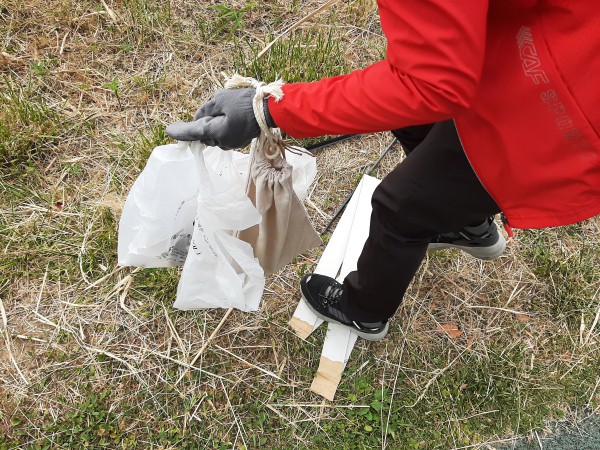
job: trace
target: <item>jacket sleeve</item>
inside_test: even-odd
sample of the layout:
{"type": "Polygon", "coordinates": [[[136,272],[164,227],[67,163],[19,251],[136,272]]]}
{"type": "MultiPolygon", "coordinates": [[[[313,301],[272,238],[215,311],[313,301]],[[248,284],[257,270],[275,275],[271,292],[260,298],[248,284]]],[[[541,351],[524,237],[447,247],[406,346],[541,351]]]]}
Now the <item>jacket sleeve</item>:
{"type": "Polygon", "coordinates": [[[411,125],[435,122],[451,118],[468,106],[475,93],[482,70],[485,50],[488,0],[378,0],[382,27],[388,42],[386,59],[361,70],[311,83],[296,83],[284,85],[284,98],[278,102],[269,98],[269,111],[276,124],[285,132],[298,138],[330,134],[363,133],[389,130],[411,125]]]}

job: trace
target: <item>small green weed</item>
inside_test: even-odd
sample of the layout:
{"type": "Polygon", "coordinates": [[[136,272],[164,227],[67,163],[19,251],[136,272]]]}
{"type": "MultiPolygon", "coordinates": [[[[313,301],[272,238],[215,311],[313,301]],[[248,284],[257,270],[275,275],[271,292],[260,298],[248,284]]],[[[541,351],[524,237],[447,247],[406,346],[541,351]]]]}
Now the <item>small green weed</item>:
{"type": "Polygon", "coordinates": [[[137,139],[134,141],[133,148],[138,158],[138,167],[142,168],[146,163],[153,149],[158,146],[172,141],[170,137],[166,133],[164,125],[155,124],[157,125],[150,125],[145,132],[138,130],[137,139]]]}
{"type": "Polygon", "coordinates": [[[212,5],[208,6],[206,13],[196,18],[195,25],[202,42],[215,45],[221,45],[226,42],[229,42],[244,31],[244,20],[256,7],[256,2],[251,1],[242,6],[232,6],[224,4],[212,5]]]}
{"type": "Polygon", "coordinates": [[[214,27],[213,32],[216,36],[226,31],[226,39],[230,39],[235,33],[243,28],[242,19],[243,21],[244,14],[252,10],[257,4],[253,2],[251,2],[242,8],[232,8],[225,5],[214,5],[210,6],[218,13],[218,19],[214,27]]]}
{"type": "Polygon", "coordinates": [[[119,104],[119,107],[122,108],[121,102],[120,87],[120,82],[118,77],[114,77],[112,81],[104,84],[103,87],[111,91],[117,100],[119,104]]]}

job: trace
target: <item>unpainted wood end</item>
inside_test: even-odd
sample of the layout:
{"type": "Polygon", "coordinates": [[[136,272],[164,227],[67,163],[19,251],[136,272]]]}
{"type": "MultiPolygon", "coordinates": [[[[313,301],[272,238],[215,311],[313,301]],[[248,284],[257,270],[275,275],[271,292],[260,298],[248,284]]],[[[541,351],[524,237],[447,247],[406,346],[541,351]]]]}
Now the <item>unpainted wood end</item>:
{"type": "Polygon", "coordinates": [[[325,357],[321,356],[318,370],[314,380],[312,382],[310,390],[315,393],[322,396],[328,400],[333,401],[337,388],[341,380],[341,377],[345,366],[343,362],[333,361],[325,357]]]}
{"type": "Polygon", "coordinates": [[[313,325],[298,318],[293,315],[289,322],[289,325],[294,331],[302,340],[306,340],[310,335],[313,331],[313,325]]]}

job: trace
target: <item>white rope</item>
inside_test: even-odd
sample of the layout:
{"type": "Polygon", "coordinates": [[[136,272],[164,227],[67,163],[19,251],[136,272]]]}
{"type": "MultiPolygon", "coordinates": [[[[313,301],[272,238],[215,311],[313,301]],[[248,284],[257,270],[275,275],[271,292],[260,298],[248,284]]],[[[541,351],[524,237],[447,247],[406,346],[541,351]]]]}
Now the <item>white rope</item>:
{"type": "Polygon", "coordinates": [[[285,145],[279,130],[270,128],[267,123],[264,108],[264,99],[267,97],[273,97],[276,102],[280,101],[284,95],[282,88],[284,82],[280,79],[268,84],[259,81],[250,77],[244,77],[235,73],[232,77],[227,78],[225,85],[225,89],[248,88],[255,88],[256,92],[253,101],[253,108],[255,116],[262,133],[259,139],[265,139],[265,145],[263,145],[265,156],[269,159],[274,159],[284,155],[285,145]],[[274,152],[265,151],[267,147],[274,148],[274,152]]]}

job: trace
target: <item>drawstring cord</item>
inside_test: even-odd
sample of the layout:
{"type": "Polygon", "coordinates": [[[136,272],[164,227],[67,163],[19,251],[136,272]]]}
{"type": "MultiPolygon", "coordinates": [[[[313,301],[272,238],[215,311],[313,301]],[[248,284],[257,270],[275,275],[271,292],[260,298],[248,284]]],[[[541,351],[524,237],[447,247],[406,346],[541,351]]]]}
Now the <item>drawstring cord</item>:
{"type": "Polygon", "coordinates": [[[508,220],[504,214],[505,213],[501,213],[501,220],[504,228],[509,238],[513,238],[514,237],[514,233],[511,226],[509,224],[508,220]]]}

